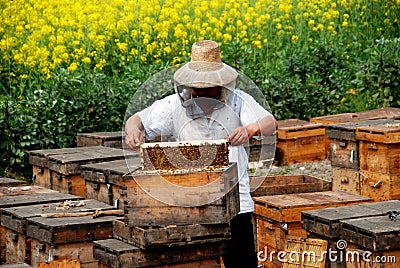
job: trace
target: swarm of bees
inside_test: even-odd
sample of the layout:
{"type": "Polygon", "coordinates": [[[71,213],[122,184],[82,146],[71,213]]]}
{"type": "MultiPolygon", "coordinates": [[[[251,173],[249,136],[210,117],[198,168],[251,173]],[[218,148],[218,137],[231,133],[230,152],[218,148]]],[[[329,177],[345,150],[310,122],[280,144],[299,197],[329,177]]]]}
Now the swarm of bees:
{"type": "Polygon", "coordinates": [[[142,170],[177,170],[200,169],[213,169],[229,166],[229,152],[228,143],[218,143],[220,144],[207,143],[200,145],[193,145],[189,143],[187,144],[181,144],[178,146],[160,146],[158,143],[153,146],[149,146],[142,149],[142,170]]]}

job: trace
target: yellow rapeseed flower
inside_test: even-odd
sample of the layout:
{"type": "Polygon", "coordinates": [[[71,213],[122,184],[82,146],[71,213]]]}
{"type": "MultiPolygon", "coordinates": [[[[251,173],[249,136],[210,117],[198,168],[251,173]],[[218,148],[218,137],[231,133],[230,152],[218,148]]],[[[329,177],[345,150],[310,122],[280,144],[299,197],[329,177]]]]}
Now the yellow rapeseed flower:
{"type": "Polygon", "coordinates": [[[124,42],[120,43],[118,41],[117,46],[120,52],[124,53],[128,52],[128,44],[124,42]]]}
{"type": "Polygon", "coordinates": [[[78,66],[79,66],[78,63],[74,62],[72,62],[68,68],[69,71],[72,72],[76,70],[77,70],[78,66]]]}
{"type": "Polygon", "coordinates": [[[83,63],[88,65],[91,64],[91,59],[88,57],[84,57],[82,60],[83,63]]]}
{"type": "Polygon", "coordinates": [[[253,41],[252,42],[253,47],[260,49],[262,46],[261,41],[257,40],[253,41]]]}

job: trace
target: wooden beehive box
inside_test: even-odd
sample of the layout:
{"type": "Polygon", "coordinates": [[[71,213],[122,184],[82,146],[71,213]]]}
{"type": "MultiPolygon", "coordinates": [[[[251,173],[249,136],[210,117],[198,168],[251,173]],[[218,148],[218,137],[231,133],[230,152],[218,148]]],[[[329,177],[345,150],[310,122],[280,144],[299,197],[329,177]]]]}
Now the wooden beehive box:
{"type": "MultiPolygon", "coordinates": [[[[173,224],[177,225],[188,224],[213,224],[227,223],[239,212],[238,177],[237,164],[229,164],[229,143],[225,140],[210,140],[206,141],[172,142],[161,142],[142,144],[140,149],[141,167],[134,170],[122,178],[123,182],[117,183],[126,187],[125,213],[129,226],[163,226],[173,224]]],[[[128,166],[132,166],[129,159],[128,166]]]]}
{"type": "MultiPolygon", "coordinates": [[[[342,234],[342,220],[365,218],[365,217],[385,215],[390,211],[396,210],[400,209],[400,201],[394,200],[381,202],[375,202],[330,208],[321,209],[302,212],[303,227],[307,232],[309,237],[317,237],[328,241],[330,249],[337,252],[336,256],[345,255],[346,253],[344,247],[338,246],[338,241],[344,240],[348,241],[347,237],[342,234]]],[[[332,267],[342,268],[346,267],[346,261],[344,258],[336,260],[328,258],[328,267],[332,267]]]]}
{"type": "Polygon", "coordinates": [[[234,163],[225,168],[192,171],[186,170],[181,170],[163,173],[157,172],[148,172],[138,171],[123,177],[125,188],[126,186],[125,214],[130,226],[156,226],[188,224],[215,224],[226,223],[236,215],[239,211],[239,203],[237,165],[234,163]]]}
{"type": "Polygon", "coordinates": [[[274,158],[274,154],[277,140],[275,135],[270,135],[272,136],[264,137],[252,137],[249,141],[249,143],[245,145],[245,147],[248,152],[248,157],[249,162],[258,162],[264,160],[268,160],[272,158],[274,158]]]}
{"type": "Polygon", "coordinates": [[[302,220],[304,229],[308,232],[319,235],[324,238],[333,239],[339,239],[342,235],[341,221],[344,220],[386,215],[388,212],[400,210],[400,200],[389,200],[391,201],[373,202],[345,206],[320,209],[307,211],[302,212],[302,220]]]}
{"type": "Polygon", "coordinates": [[[50,181],[50,188],[64,193],[68,193],[85,197],[86,193],[85,186],[85,181],[81,176],[81,165],[85,164],[108,161],[122,159],[135,156],[138,154],[128,150],[119,149],[101,146],[95,146],[91,147],[82,147],[74,148],[76,151],[68,147],[65,154],[61,149],[55,149],[56,153],[48,152],[52,150],[45,150],[45,154],[40,154],[40,151],[35,153],[31,158],[33,163],[34,159],[40,161],[43,163],[47,164],[47,167],[43,167],[43,175],[47,174],[49,177],[44,180],[46,181],[50,181]]]}
{"type": "Polygon", "coordinates": [[[356,137],[356,132],[357,128],[363,127],[367,127],[377,125],[388,124],[392,124],[396,122],[395,120],[384,119],[380,120],[372,120],[360,121],[337,124],[331,124],[326,126],[326,135],[330,140],[330,159],[333,166],[359,170],[359,143],[356,137]]]}
{"type": "Polygon", "coordinates": [[[390,123],[386,123],[367,127],[359,127],[356,132],[356,136],[360,141],[360,170],[375,172],[383,174],[400,174],[400,120],[397,120],[390,123]]]}
{"type": "Polygon", "coordinates": [[[9,178],[4,177],[0,177],[0,187],[7,187],[24,186],[28,184],[28,182],[26,181],[20,180],[9,178]]]}
{"type": "Polygon", "coordinates": [[[51,188],[51,181],[50,174],[48,157],[52,155],[57,155],[75,153],[81,152],[85,150],[85,148],[60,148],[62,149],[57,149],[35,150],[29,152],[29,162],[33,168],[33,180],[34,184],[42,187],[51,188]]]}
{"type": "Polygon", "coordinates": [[[124,205],[126,190],[126,185],[125,187],[123,176],[133,170],[140,168],[140,157],[133,157],[128,160],[118,160],[82,165],[81,168],[81,176],[85,179],[86,197],[98,200],[115,206],[119,208],[123,209],[124,205]]]}
{"type": "Polygon", "coordinates": [[[105,132],[83,133],[78,133],[76,137],[77,145],[79,147],[98,146],[102,146],[116,148],[126,148],[125,139],[123,132],[119,131],[115,131],[117,132],[105,132]]]}
{"type": "Polygon", "coordinates": [[[24,186],[20,186],[4,187],[0,187],[0,196],[8,196],[27,195],[32,194],[49,193],[54,192],[53,190],[43,187],[32,185],[34,186],[26,185],[24,186]]]}
{"type": "Polygon", "coordinates": [[[325,140],[325,128],[322,124],[312,123],[307,121],[295,119],[284,120],[278,121],[277,141],[275,158],[279,165],[286,165],[296,163],[317,161],[324,160],[326,157],[325,146],[324,148],[325,140]]]}
{"type": "Polygon", "coordinates": [[[204,268],[221,268],[220,257],[224,251],[224,242],[212,243],[206,243],[195,245],[180,247],[180,246],[150,249],[144,250],[132,245],[116,239],[106,239],[104,240],[94,241],[94,257],[99,261],[99,268],[123,267],[140,268],[138,267],[183,268],[189,267],[204,268]]]}
{"type": "Polygon", "coordinates": [[[358,128],[356,132],[356,136],[360,141],[360,194],[372,197],[376,201],[381,201],[393,199],[400,199],[400,120],[396,120],[389,123],[382,124],[371,126],[358,128]]]}
{"type": "Polygon", "coordinates": [[[115,238],[143,249],[178,246],[184,246],[209,242],[216,242],[225,241],[230,238],[230,228],[228,223],[220,224],[198,224],[178,225],[142,227],[138,226],[131,227],[123,220],[114,220],[113,237],[115,238]]]}
{"type": "Polygon", "coordinates": [[[373,216],[354,219],[342,220],[342,239],[345,239],[347,243],[346,251],[346,255],[360,254],[359,259],[347,260],[347,267],[350,268],[362,267],[383,268],[397,268],[400,257],[400,221],[390,219],[387,214],[383,216],[373,216]],[[362,258],[364,256],[367,260],[362,258]]]}
{"type": "MultiPolygon", "coordinates": [[[[356,122],[368,120],[389,119],[400,119],[400,108],[386,107],[388,108],[370,110],[368,111],[353,113],[342,113],[338,114],[315,117],[312,118],[308,121],[315,123],[320,123],[324,125],[334,124],[338,124],[352,122],[356,122]]],[[[325,139],[327,154],[329,157],[330,149],[330,140],[327,136],[325,139]]]]}
{"type": "Polygon", "coordinates": [[[301,213],[299,212],[328,207],[335,207],[352,204],[368,202],[372,202],[371,198],[366,197],[341,191],[322,191],[324,192],[300,193],[285,195],[264,196],[253,198],[255,202],[255,212],[259,215],[264,216],[279,222],[301,222],[301,213]]]}
{"type": "Polygon", "coordinates": [[[251,182],[250,185],[254,185],[255,189],[251,193],[252,197],[275,195],[311,192],[316,192],[332,190],[331,187],[332,187],[331,182],[313,176],[300,174],[301,175],[281,175],[261,177],[254,177],[250,178],[251,182]]]}
{"type": "Polygon", "coordinates": [[[400,119],[400,108],[388,107],[387,108],[377,109],[367,111],[352,113],[343,113],[331,115],[322,116],[318,117],[314,117],[310,119],[310,122],[314,122],[324,124],[324,125],[333,124],[352,122],[369,120],[386,119],[400,119]]]}
{"type": "Polygon", "coordinates": [[[93,212],[98,209],[103,210],[112,210],[114,207],[96,200],[77,200],[73,201],[65,200],[63,202],[49,203],[16,207],[4,208],[2,209],[1,220],[1,224],[5,227],[6,241],[6,263],[19,263],[23,262],[27,263],[31,263],[31,254],[32,254],[30,242],[30,238],[26,236],[27,224],[27,218],[40,217],[43,215],[66,213],[93,212]]]}
{"type": "Polygon", "coordinates": [[[298,193],[282,195],[262,196],[253,198],[255,205],[255,212],[257,223],[257,245],[258,251],[262,250],[266,247],[269,249],[277,251],[284,250],[288,237],[307,238],[307,233],[302,226],[301,219],[301,212],[316,209],[330,207],[334,207],[367,202],[372,202],[372,199],[362,196],[341,191],[324,191],[322,192],[298,193]]]}
{"type": "Polygon", "coordinates": [[[36,266],[40,263],[55,259],[68,258],[74,259],[79,258],[82,267],[97,267],[98,265],[93,256],[93,240],[107,239],[112,237],[112,232],[113,228],[112,221],[121,217],[115,216],[103,216],[95,218],[91,216],[71,217],[57,218],[35,217],[27,219],[27,235],[31,240],[31,250],[33,253],[31,256],[31,265],[36,266]]]}
{"type": "MultiPolygon", "coordinates": [[[[76,200],[81,199],[81,197],[55,192],[49,189],[40,187],[34,186],[29,189],[22,190],[21,188],[27,186],[20,186],[16,187],[12,187],[15,189],[11,189],[8,187],[1,187],[0,190],[1,194],[0,195],[0,216],[3,209],[11,207],[16,207],[29,205],[42,204],[66,200],[76,200]]],[[[2,225],[0,225],[0,264],[4,264],[6,261],[6,228],[2,225]]],[[[1,215],[0,218],[1,221],[1,215]]]]}

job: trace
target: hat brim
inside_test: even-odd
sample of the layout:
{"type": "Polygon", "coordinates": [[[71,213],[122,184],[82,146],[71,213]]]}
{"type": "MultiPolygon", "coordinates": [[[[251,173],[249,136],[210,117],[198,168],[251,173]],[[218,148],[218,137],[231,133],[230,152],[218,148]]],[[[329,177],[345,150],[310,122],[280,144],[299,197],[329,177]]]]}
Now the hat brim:
{"type": "Polygon", "coordinates": [[[238,77],[238,73],[235,69],[224,63],[200,62],[189,62],[176,71],[174,75],[174,80],[176,84],[199,88],[204,88],[216,86],[224,86],[228,85],[234,81],[238,77]]]}

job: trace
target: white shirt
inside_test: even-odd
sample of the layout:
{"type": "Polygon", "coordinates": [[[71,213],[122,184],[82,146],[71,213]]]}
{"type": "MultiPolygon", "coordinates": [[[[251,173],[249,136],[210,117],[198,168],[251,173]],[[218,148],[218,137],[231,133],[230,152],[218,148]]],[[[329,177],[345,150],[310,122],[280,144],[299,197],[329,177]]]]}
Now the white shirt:
{"type": "MultiPolygon", "coordinates": [[[[158,136],[169,137],[170,140],[182,141],[191,140],[225,139],[235,129],[240,126],[245,126],[258,121],[271,114],[255,101],[253,97],[246,93],[240,90],[235,90],[227,96],[226,100],[222,103],[218,101],[220,105],[212,111],[211,115],[206,116],[198,106],[194,105],[189,108],[184,107],[181,100],[177,94],[170,95],[160,100],[155,101],[151,106],[137,113],[143,124],[145,131],[146,137],[151,140],[158,136]]],[[[238,167],[240,203],[240,213],[250,212],[254,210],[254,205],[250,193],[250,187],[249,176],[247,171],[248,161],[248,157],[243,145],[239,146],[231,146],[229,152],[229,158],[230,162],[236,162],[238,167]]],[[[184,104],[188,104],[187,100],[184,104]]]]}

